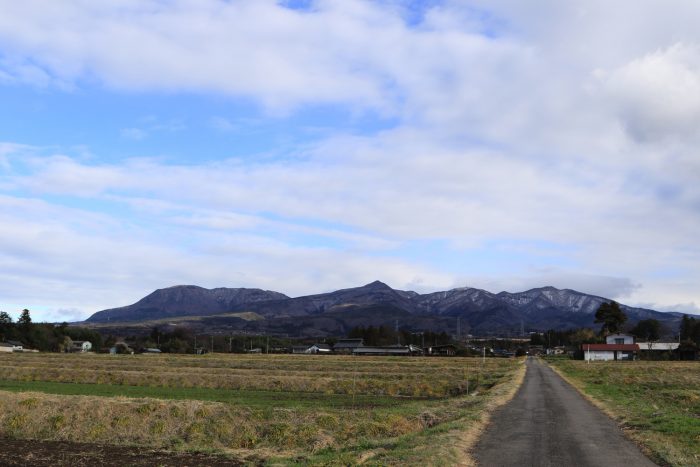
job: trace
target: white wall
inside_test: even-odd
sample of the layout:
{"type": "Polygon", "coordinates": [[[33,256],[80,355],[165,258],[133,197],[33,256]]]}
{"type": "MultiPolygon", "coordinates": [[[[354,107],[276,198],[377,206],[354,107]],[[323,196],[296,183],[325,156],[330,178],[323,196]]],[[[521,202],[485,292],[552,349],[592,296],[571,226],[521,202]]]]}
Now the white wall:
{"type": "Polygon", "coordinates": [[[605,361],[614,360],[614,351],[598,351],[594,350],[592,351],[584,350],[584,360],[598,360],[605,361]]]}
{"type": "Polygon", "coordinates": [[[634,344],[634,337],[630,335],[614,334],[606,337],[606,344],[614,344],[618,343],[614,340],[617,339],[624,339],[623,345],[624,344],[634,344]]]}

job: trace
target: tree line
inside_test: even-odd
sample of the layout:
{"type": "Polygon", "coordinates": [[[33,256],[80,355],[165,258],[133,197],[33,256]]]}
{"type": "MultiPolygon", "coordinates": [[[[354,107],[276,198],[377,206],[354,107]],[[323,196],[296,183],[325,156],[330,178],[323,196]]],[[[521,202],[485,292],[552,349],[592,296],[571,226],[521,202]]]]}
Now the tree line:
{"type": "Polygon", "coordinates": [[[66,352],[71,350],[74,341],[90,341],[94,349],[99,349],[103,344],[103,337],[97,332],[89,329],[69,326],[66,322],[61,324],[43,323],[33,323],[29,309],[24,309],[14,322],[8,313],[0,310],[0,341],[19,341],[26,348],[54,352],[66,352]]]}

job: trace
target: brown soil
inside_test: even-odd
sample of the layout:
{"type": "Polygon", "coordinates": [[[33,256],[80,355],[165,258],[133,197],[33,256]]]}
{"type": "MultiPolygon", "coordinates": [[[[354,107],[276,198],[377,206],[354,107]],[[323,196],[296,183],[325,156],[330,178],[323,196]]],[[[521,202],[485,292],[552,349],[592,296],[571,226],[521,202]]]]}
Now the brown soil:
{"type": "Polygon", "coordinates": [[[44,467],[68,466],[75,467],[100,466],[141,466],[186,467],[205,466],[210,467],[239,466],[243,464],[239,461],[222,456],[194,453],[175,453],[150,450],[146,448],[53,441],[16,440],[0,438],[0,465],[10,467],[21,466],[44,467]]]}

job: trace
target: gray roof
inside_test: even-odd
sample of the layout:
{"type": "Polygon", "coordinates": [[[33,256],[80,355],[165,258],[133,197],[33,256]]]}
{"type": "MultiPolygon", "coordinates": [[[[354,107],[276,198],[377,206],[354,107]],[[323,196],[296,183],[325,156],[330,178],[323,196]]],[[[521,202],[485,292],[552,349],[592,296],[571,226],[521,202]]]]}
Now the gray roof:
{"type": "Polygon", "coordinates": [[[353,351],[353,353],[358,354],[406,354],[410,353],[410,349],[407,347],[356,347],[353,351]]]}
{"type": "Polygon", "coordinates": [[[349,340],[340,340],[334,345],[334,349],[349,348],[354,348],[363,346],[363,340],[361,339],[351,339],[349,340]]]}

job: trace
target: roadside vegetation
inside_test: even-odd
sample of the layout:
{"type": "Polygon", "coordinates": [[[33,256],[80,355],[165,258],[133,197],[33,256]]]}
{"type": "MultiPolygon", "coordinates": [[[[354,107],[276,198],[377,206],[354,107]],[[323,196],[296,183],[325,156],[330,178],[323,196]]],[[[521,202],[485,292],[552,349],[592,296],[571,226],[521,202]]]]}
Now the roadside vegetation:
{"type": "Polygon", "coordinates": [[[467,451],[488,410],[514,393],[525,369],[520,359],[423,358],[208,354],[203,356],[143,355],[9,354],[0,356],[0,436],[22,439],[58,440],[144,446],[177,450],[211,450],[255,462],[346,465],[364,462],[395,465],[413,463],[454,465],[469,463],[467,451]]]}
{"type": "Polygon", "coordinates": [[[621,424],[630,437],[646,449],[653,459],[662,465],[683,466],[700,466],[700,362],[655,362],[647,361],[625,362],[587,362],[562,359],[548,359],[549,363],[569,381],[621,424]]]}

